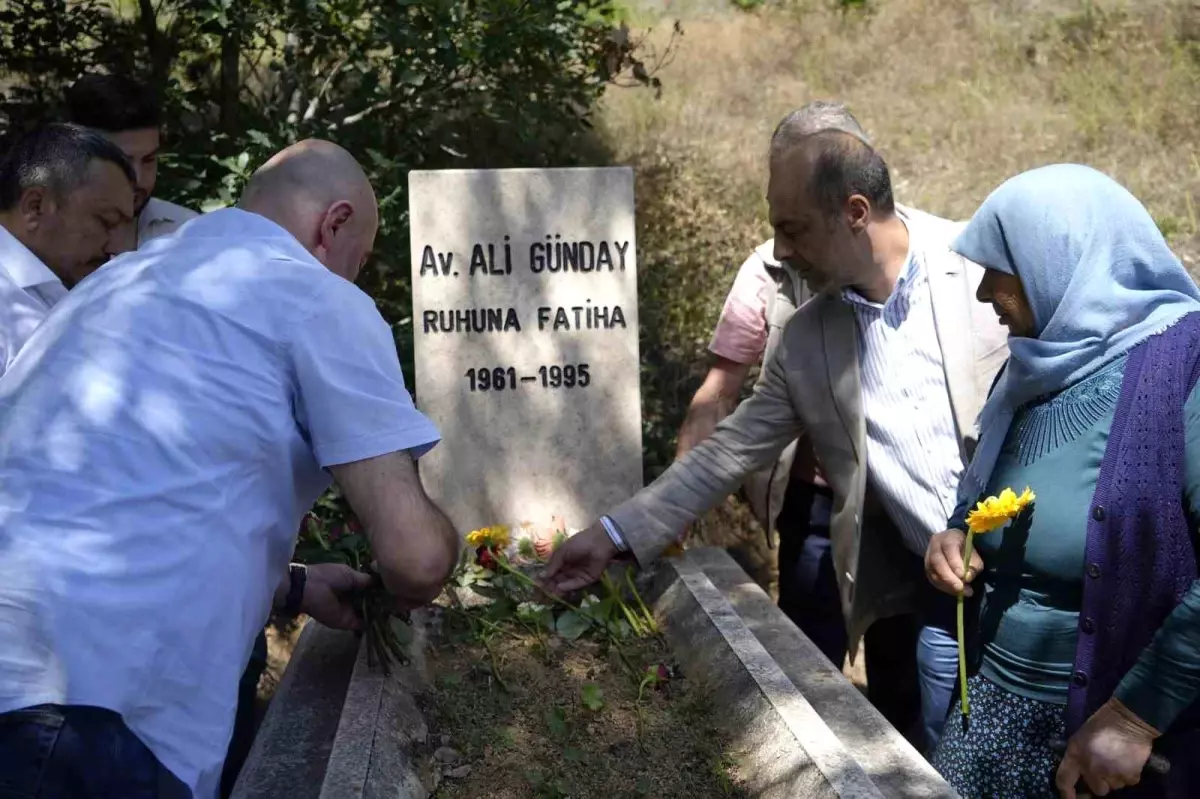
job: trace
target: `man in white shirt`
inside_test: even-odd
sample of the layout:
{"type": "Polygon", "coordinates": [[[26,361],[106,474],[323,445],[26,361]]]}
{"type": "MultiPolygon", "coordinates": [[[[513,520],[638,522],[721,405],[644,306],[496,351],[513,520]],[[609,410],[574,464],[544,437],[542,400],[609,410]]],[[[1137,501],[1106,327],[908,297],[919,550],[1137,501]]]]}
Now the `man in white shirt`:
{"type": "Polygon", "coordinates": [[[136,248],[154,238],[171,233],[187,221],[197,216],[196,212],[153,196],[156,185],[158,164],[162,151],[162,111],[158,96],[147,86],[125,75],[90,74],[81,78],[66,91],[66,104],[70,121],[99,131],[123,151],[133,167],[136,184],[135,208],[136,222],[136,248]]]}
{"type": "MultiPolygon", "coordinates": [[[[236,706],[237,686],[255,635],[288,594],[287,566],[301,517],[333,479],[338,482],[372,544],[384,586],[404,608],[433,600],[457,562],[460,536],[420,486],[414,460],[440,440],[437,429],[412,406],[389,328],[370,298],[352,284],[369,254],[379,222],[374,193],[353,157],[330,143],[309,141],[290,146],[255,173],[238,208],[214,212],[107,265],[71,293],[39,328],[0,385],[0,732],[0,790],[31,797],[215,797],[236,706]]],[[[331,626],[355,626],[346,584],[305,595],[303,611],[331,626]]]]}
{"type": "Polygon", "coordinates": [[[121,150],[96,133],[75,125],[51,124],[28,133],[14,144],[0,165],[0,375],[55,304],[65,296],[68,289],[123,249],[120,230],[133,220],[133,173],[121,150]]]}
{"type": "MultiPolygon", "coordinates": [[[[157,185],[157,170],[162,151],[163,114],[159,97],[149,86],[129,76],[117,74],[89,74],[80,78],[64,94],[69,121],[94,129],[114,143],[128,158],[134,170],[136,184],[135,201],[136,223],[127,227],[126,235],[135,241],[129,248],[140,247],[157,237],[172,233],[189,220],[198,216],[196,212],[153,196],[157,185]]],[[[265,633],[261,633],[256,639],[247,667],[240,680],[238,710],[223,777],[221,795],[228,797],[253,741],[257,687],[268,660],[268,648],[265,633]]]]}

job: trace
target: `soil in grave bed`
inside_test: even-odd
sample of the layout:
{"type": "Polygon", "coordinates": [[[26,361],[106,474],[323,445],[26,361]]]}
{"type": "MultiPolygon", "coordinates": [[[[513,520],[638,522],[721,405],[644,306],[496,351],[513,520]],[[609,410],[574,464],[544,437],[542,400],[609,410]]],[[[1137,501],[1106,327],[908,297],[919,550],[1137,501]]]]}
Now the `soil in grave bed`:
{"type": "MultiPolygon", "coordinates": [[[[644,799],[666,797],[694,799],[745,797],[727,741],[714,724],[715,710],[701,685],[678,673],[663,642],[653,637],[630,640],[620,646],[630,665],[625,667],[611,644],[589,640],[567,641],[558,637],[492,636],[487,645],[458,630],[448,621],[441,640],[433,642],[427,657],[436,688],[423,698],[431,740],[440,750],[444,774],[433,794],[438,799],[485,797],[489,799],[644,799]],[[668,679],[646,684],[638,701],[640,678],[649,668],[668,679]]],[[[437,758],[431,757],[426,769],[438,769],[437,758]]]]}

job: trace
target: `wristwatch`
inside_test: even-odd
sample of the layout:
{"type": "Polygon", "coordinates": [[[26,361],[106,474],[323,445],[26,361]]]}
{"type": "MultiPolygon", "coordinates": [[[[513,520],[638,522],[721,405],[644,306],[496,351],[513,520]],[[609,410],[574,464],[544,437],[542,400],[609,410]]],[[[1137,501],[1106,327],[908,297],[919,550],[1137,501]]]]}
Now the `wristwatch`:
{"type": "Polygon", "coordinates": [[[289,588],[283,611],[285,615],[294,617],[300,614],[304,596],[307,574],[307,569],[304,564],[293,563],[289,565],[289,588]]]}

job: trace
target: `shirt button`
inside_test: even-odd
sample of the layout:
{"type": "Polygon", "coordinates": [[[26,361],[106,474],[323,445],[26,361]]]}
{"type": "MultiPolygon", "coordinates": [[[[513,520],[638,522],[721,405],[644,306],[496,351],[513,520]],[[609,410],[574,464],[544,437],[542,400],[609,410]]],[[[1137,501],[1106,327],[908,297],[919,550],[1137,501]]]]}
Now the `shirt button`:
{"type": "Polygon", "coordinates": [[[1076,671],[1072,677],[1072,684],[1078,687],[1085,687],[1088,683],[1088,677],[1083,671],[1076,671]]]}
{"type": "Polygon", "coordinates": [[[1095,630],[1095,626],[1093,620],[1089,618],[1084,618],[1081,623],[1081,629],[1084,634],[1093,634],[1095,630]]]}
{"type": "Polygon", "coordinates": [[[1105,520],[1106,516],[1106,512],[1103,506],[1097,506],[1093,509],[1092,516],[1096,521],[1101,522],[1105,520]]]}
{"type": "Polygon", "coordinates": [[[1096,563],[1090,563],[1087,567],[1087,573],[1089,577],[1095,579],[1099,578],[1101,571],[1100,566],[1096,563]]]}

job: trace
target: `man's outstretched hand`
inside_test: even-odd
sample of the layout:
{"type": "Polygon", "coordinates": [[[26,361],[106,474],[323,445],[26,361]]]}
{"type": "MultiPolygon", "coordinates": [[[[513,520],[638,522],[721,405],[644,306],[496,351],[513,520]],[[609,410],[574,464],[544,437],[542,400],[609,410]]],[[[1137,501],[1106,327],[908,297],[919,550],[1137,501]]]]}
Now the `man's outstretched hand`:
{"type": "Polygon", "coordinates": [[[560,595],[586,586],[598,580],[618,552],[602,525],[598,522],[587,529],[571,537],[553,553],[547,566],[540,576],[542,585],[549,593],[560,595]]]}

